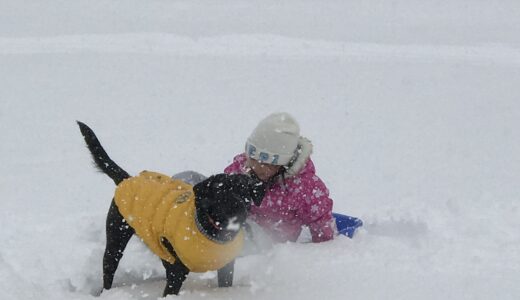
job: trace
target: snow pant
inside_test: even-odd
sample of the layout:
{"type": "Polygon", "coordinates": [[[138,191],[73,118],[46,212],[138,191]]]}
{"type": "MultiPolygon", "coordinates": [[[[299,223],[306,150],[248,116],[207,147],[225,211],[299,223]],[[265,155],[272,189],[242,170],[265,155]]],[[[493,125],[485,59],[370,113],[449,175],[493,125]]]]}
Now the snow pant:
{"type": "Polygon", "coordinates": [[[178,179],[183,181],[191,185],[194,185],[206,179],[208,177],[204,175],[195,171],[187,170],[189,171],[184,171],[176,174],[171,177],[174,179],[178,179]]]}

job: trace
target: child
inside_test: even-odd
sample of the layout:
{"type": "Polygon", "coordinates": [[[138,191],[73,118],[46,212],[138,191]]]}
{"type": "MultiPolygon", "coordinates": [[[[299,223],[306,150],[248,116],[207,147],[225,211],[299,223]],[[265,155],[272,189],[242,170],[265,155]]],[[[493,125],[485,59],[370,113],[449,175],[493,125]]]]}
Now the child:
{"type": "Polygon", "coordinates": [[[260,207],[253,206],[250,213],[250,218],[266,231],[275,242],[297,241],[304,225],[309,227],[313,242],[321,242],[333,239],[335,232],[335,224],[332,214],[333,201],[329,197],[328,189],[315,173],[315,168],[310,156],[312,152],[312,145],[309,140],[301,136],[299,126],[294,118],[286,113],[275,113],[268,116],[259,123],[247,140],[246,144],[245,153],[235,156],[232,164],[225,168],[224,173],[248,173],[269,184],[260,207]]]}

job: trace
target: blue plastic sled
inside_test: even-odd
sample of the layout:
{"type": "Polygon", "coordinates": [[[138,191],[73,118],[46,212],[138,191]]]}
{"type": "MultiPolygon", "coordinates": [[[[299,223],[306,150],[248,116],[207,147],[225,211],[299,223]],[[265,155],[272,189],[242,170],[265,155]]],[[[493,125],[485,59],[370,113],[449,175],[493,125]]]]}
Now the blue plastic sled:
{"type": "Polygon", "coordinates": [[[362,227],[363,223],[361,219],[350,216],[340,214],[336,213],[332,213],[332,214],[336,221],[336,226],[339,234],[342,234],[347,236],[350,238],[352,238],[357,228],[362,227]]]}

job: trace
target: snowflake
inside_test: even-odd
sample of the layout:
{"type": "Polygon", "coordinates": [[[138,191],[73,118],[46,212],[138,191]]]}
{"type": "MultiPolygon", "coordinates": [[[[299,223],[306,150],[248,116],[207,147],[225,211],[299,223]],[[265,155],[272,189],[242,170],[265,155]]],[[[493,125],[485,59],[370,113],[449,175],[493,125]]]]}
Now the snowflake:
{"type": "Polygon", "coordinates": [[[316,205],[312,205],[311,208],[311,213],[315,214],[318,213],[319,209],[320,208],[316,205]]]}
{"type": "Polygon", "coordinates": [[[320,189],[317,189],[313,190],[313,195],[317,198],[318,198],[324,195],[324,192],[320,189]]]}

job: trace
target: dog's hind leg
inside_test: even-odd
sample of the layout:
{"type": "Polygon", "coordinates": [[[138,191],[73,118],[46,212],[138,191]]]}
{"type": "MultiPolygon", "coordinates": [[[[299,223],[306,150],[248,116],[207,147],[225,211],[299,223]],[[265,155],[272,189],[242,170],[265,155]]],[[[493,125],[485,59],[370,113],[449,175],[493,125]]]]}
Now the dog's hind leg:
{"type": "Polygon", "coordinates": [[[187,277],[190,271],[179,259],[176,259],[175,263],[172,264],[166,261],[162,260],[164,266],[166,271],[167,282],[163,294],[163,298],[171,294],[178,295],[178,294],[183,283],[187,277]]]}
{"type": "Polygon", "coordinates": [[[167,283],[163,293],[163,297],[172,294],[178,295],[178,294],[183,283],[188,275],[190,271],[182,262],[178,257],[171,244],[166,238],[161,238],[161,242],[171,255],[175,258],[175,262],[172,264],[164,260],[162,260],[163,265],[166,270],[167,283]]]}
{"type": "Polygon", "coordinates": [[[221,287],[231,287],[233,283],[234,265],[235,260],[234,260],[229,263],[217,271],[218,279],[218,286],[221,287]]]}
{"type": "Polygon", "coordinates": [[[106,246],[103,261],[103,289],[110,289],[112,285],[113,279],[117,268],[127,244],[130,239],[135,232],[133,228],[131,228],[120,213],[114,201],[112,201],[107,217],[106,224],[106,246]]]}

